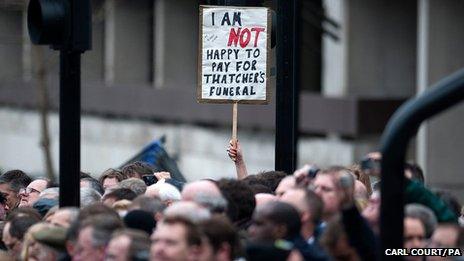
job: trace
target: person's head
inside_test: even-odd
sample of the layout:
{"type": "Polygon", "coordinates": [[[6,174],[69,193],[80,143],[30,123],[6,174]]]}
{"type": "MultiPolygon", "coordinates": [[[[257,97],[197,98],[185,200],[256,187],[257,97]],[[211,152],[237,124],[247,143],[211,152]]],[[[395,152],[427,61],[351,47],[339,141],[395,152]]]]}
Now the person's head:
{"type": "Polygon", "coordinates": [[[340,180],[341,176],[347,174],[351,175],[350,171],[343,167],[334,166],[327,169],[321,170],[316,176],[313,181],[313,187],[315,192],[320,196],[324,203],[323,219],[327,220],[334,216],[335,214],[339,212],[342,196],[340,184],[340,180]]]}
{"type": "Polygon", "coordinates": [[[166,205],[162,203],[159,199],[155,198],[151,198],[146,196],[139,196],[133,200],[131,205],[129,207],[129,211],[134,210],[143,210],[150,213],[155,220],[158,221],[160,220],[162,216],[162,212],[166,209],[166,205]]]}
{"type": "Polygon", "coordinates": [[[135,229],[144,232],[148,235],[152,234],[153,230],[156,226],[156,221],[152,213],[144,211],[145,210],[133,210],[131,211],[130,211],[124,216],[123,221],[127,228],[135,229]]]}
{"type": "Polygon", "coordinates": [[[104,204],[111,207],[115,202],[121,200],[125,199],[130,201],[137,197],[137,194],[130,189],[126,188],[118,188],[104,195],[104,196],[102,200],[104,204]]]}
{"type": "Polygon", "coordinates": [[[211,214],[207,208],[205,208],[194,202],[188,201],[180,201],[174,203],[165,209],[163,213],[164,217],[167,218],[181,217],[189,220],[194,223],[197,223],[203,220],[209,219],[211,216],[211,214]]]}
{"type": "Polygon", "coordinates": [[[357,254],[355,249],[350,245],[346,232],[345,228],[341,220],[339,215],[334,215],[327,223],[325,230],[320,239],[320,243],[327,253],[331,256],[333,260],[361,260],[357,254]]]}
{"type": "Polygon", "coordinates": [[[227,201],[224,197],[220,191],[218,186],[213,181],[207,180],[199,180],[187,184],[183,187],[181,195],[183,201],[192,201],[197,203],[209,209],[213,213],[224,213],[227,208],[227,201]]]}
{"type": "Polygon", "coordinates": [[[276,196],[280,197],[288,190],[296,187],[296,180],[294,176],[287,176],[281,180],[277,187],[275,191],[276,196]]]}
{"type": "Polygon", "coordinates": [[[10,170],[1,175],[0,178],[8,182],[15,181],[21,184],[22,187],[27,187],[32,180],[26,173],[21,170],[10,170]]]}
{"type": "Polygon", "coordinates": [[[83,207],[79,212],[77,219],[71,225],[68,229],[66,238],[67,242],[67,249],[70,254],[74,253],[74,247],[77,241],[78,236],[82,223],[86,220],[96,216],[102,217],[107,215],[112,220],[117,219],[119,220],[120,218],[118,214],[115,210],[110,207],[103,204],[104,203],[98,202],[100,203],[95,203],[89,206],[83,207]]]}
{"type": "Polygon", "coordinates": [[[195,197],[200,194],[210,195],[215,197],[216,196],[222,196],[218,186],[213,182],[209,180],[198,180],[200,181],[196,181],[188,183],[183,187],[181,195],[183,201],[195,201],[195,197]]]}
{"type": "Polygon", "coordinates": [[[286,172],[280,171],[266,171],[257,174],[256,177],[260,180],[262,184],[267,186],[268,187],[274,192],[283,178],[287,176],[286,172]]]}
{"type": "Polygon", "coordinates": [[[144,195],[153,198],[157,198],[161,200],[162,202],[168,206],[172,204],[174,202],[181,200],[181,194],[178,189],[174,186],[170,184],[166,183],[157,183],[148,187],[144,195]]]}
{"type": "Polygon", "coordinates": [[[270,202],[256,208],[253,214],[252,223],[248,230],[251,241],[266,242],[272,242],[278,239],[292,239],[300,234],[301,224],[300,218],[297,210],[290,204],[278,201],[270,202]]]}
{"type": "Polygon", "coordinates": [[[424,176],[422,168],[417,164],[416,163],[412,163],[406,162],[404,168],[405,176],[410,179],[415,180],[421,183],[424,183],[424,176]]]}
{"type": "Polygon", "coordinates": [[[16,180],[12,180],[10,181],[1,177],[0,178],[0,193],[2,193],[6,199],[5,208],[7,212],[12,210],[18,207],[19,204],[21,199],[20,194],[20,190],[25,188],[25,186],[20,182],[16,180]]]}
{"type": "Polygon", "coordinates": [[[435,215],[432,210],[420,204],[408,204],[405,208],[405,217],[415,218],[421,220],[425,230],[425,235],[426,239],[430,238],[432,235],[435,228],[437,224],[437,220],[435,215]]]}
{"type": "Polygon", "coordinates": [[[321,219],[323,210],[323,203],[320,197],[314,192],[307,189],[299,188],[297,189],[291,189],[284,193],[280,199],[282,201],[290,204],[297,209],[300,215],[302,226],[302,234],[306,239],[312,236],[314,229],[319,223],[321,219]]]}
{"type": "Polygon", "coordinates": [[[130,179],[126,179],[120,182],[118,186],[120,188],[126,188],[130,189],[135,192],[136,196],[143,195],[147,189],[147,186],[143,180],[135,178],[128,178],[130,179]]]}
{"type": "Polygon", "coordinates": [[[457,217],[461,216],[461,211],[462,207],[459,200],[455,195],[450,192],[446,190],[434,190],[435,194],[443,201],[444,201],[447,206],[453,211],[456,216],[457,217]]]}
{"type": "Polygon", "coordinates": [[[20,194],[21,200],[19,206],[19,207],[23,207],[28,206],[30,207],[39,199],[40,193],[49,187],[50,181],[47,179],[43,178],[39,178],[31,182],[26,188],[20,189],[19,196],[20,194]]]}
{"type": "Polygon", "coordinates": [[[19,257],[22,248],[22,244],[24,236],[29,228],[36,223],[41,220],[33,216],[29,216],[25,215],[26,216],[18,216],[7,222],[3,230],[3,240],[9,252],[12,256],[19,257]]]}
{"type": "Polygon", "coordinates": [[[102,196],[101,195],[99,192],[89,187],[81,187],[80,190],[80,203],[82,207],[88,206],[97,202],[100,202],[102,196]]]}
{"type": "Polygon", "coordinates": [[[151,242],[149,236],[142,232],[136,230],[128,229],[123,229],[113,233],[107,247],[105,261],[114,261],[137,260],[148,260],[151,242]]]}
{"type": "Polygon", "coordinates": [[[4,220],[6,216],[8,208],[6,204],[7,200],[6,196],[2,193],[0,193],[0,221],[4,220]]]}
{"type": "Polygon", "coordinates": [[[236,259],[240,248],[240,243],[237,231],[227,218],[218,216],[200,222],[200,228],[204,235],[204,246],[202,254],[202,260],[209,261],[215,260],[219,261],[234,260],[236,259]]]}
{"type": "Polygon", "coordinates": [[[379,227],[380,205],[380,191],[374,191],[371,195],[368,201],[367,205],[362,212],[362,215],[367,221],[373,230],[374,232],[378,233],[379,231],[379,227]]]}
{"type": "Polygon", "coordinates": [[[105,250],[107,245],[111,238],[111,234],[116,230],[122,228],[123,224],[121,220],[111,215],[96,215],[84,220],[80,225],[76,245],[72,254],[73,260],[79,261],[80,260],[103,260],[105,255],[105,250]]]}
{"type": "Polygon", "coordinates": [[[244,182],[239,180],[227,179],[222,179],[217,182],[222,194],[226,199],[228,203],[227,215],[235,225],[241,226],[250,220],[254,209],[256,205],[254,194],[251,188],[244,182]]]}
{"type": "Polygon", "coordinates": [[[65,229],[56,227],[48,223],[40,222],[30,227],[24,237],[23,247],[21,253],[21,260],[33,260],[40,261],[57,260],[60,254],[64,249],[65,229]]]}
{"type": "Polygon", "coordinates": [[[454,224],[439,224],[436,228],[431,238],[430,247],[439,248],[462,248],[464,245],[464,229],[458,225],[454,224]]]}
{"type": "Polygon", "coordinates": [[[425,247],[426,243],[425,231],[425,227],[421,220],[419,218],[405,217],[404,222],[404,247],[408,249],[415,248],[421,248],[425,247]]]}
{"type": "Polygon", "coordinates": [[[79,209],[74,207],[65,207],[57,210],[53,215],[50,220],[50,223],[53,225],[65,228],[69,228],[70,227],[72,223],[76,221],[79,214],[79,209]]]}
{"type": "Polygon", "coordinates": [[[96,191],[101,195],[103,195],[105,191],[99,181],[91,177],[80,178],[80,188],[90,188],[95,190],[96,191]]]}
{"type": "Polygon", "coordinates": [[[262,205],[267,203],[268,202],[273,201],[277,201],[278,199],[278,197],[272,194],[266,193],[256,193],[255,196],[256,206],[262,205]]]}
{"type": "Polygon", "coordinates": [[[42,191],[39,196],[39,199],[44,199],[42,198],[58,200],[59,198],[59,187],[49,187],[42,191]]]}
{"type": "Polygon", "coordinates": [[[173,217],[171,218],[166,218],[158,224],[154,232],[151,237],[152,241],[150,252],[151,260],[158,260],[162,261],[167,260],[196,260],[201,256],[202,234],[198,227],[192,222],[187,219],[179,217],[173,217]]]}
{"type": "Polygon", "coordinates": [[[111,168],[106,170],[100,175],[99,180],[100,183],[105,191],[108,189],[115,188],[119,183],[120,182],[125,179],[125,177],[123,173],[120,170],[112,169],[111,168]]]}
{"type": "Polygon", "coordinates": [[[135,161],[137,162],[130,163],[124,166],[121,170],[124,175],[129,178],[135,178],[142,179],[142,176],[147,175],[153,175],[154,171],[155,171],[153,166],[152,166],[147,163],[139,161],[135,161]]]}

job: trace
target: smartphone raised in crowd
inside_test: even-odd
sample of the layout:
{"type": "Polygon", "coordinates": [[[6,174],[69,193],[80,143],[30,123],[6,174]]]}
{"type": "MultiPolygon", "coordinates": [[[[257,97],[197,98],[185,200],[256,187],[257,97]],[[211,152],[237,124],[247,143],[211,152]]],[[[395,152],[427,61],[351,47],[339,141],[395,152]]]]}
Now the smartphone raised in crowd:
{"type": "Polygon", "coordinates": [[[156,176],[152,175],[144,175],[143,177],[142,175],[142,180],[144,181],[147,186],[149,186],[158,182],[158,178],[156,176]]]}

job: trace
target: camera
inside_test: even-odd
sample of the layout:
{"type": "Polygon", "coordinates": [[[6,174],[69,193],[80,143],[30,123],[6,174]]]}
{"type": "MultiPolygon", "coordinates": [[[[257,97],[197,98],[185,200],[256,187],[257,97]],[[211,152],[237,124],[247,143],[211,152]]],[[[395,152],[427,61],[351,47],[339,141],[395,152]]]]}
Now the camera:
{"type": "Polygon", "coordinates": [[[364,171],[373,171],[380,170],[380,162],[381,161],[370,158],[364,158],[360,163],[361,169],[364,171]]]}
{"type": "Polygon", "coordinates": [[[147,186],[153,185],[154,184],[158,182],[158,178],[156,176],[152,175],[144,175],[143,177],[142,175],[142,180],[144,181],[147,186]]]}

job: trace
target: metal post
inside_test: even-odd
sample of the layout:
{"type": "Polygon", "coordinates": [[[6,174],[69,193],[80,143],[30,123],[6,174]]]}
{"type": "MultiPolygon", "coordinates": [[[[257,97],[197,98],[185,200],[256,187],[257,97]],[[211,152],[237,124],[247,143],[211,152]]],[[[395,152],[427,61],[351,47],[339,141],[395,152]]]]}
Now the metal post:
{"type": "Polygon", "coordinates": [[[59,111],[60,125],[59,165],[60,185],[60,207],[69,206],[74,206],[79,207],[80,197],[80,105],[80,89],[81,85],[80,78],[80,64],[81,52],[75,51],[65,50],[60,50],[60,109],[59,111]]]}
{"type": "Polygon", "coordinates": [[[299,33],[298,29],[299,7],[299,0],[277,0],[277,48],[276,52],[277,60],[276,101],[276,123],[275,146],[275,169],[283,171],[290,174],[295,170],[297,157],[298,118],[299,102],[299,73],[298,69],[299,47],[299,33]]]}

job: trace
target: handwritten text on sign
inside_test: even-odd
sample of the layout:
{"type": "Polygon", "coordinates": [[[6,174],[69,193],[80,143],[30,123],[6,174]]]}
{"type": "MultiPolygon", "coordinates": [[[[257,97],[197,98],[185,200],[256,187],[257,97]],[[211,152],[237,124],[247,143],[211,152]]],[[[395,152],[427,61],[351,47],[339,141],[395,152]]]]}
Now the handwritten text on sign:
{"type": "Polygon", "coordinates": [[[268,44],[268,10],[263,8],[202,7],[201,69],[201,90],[199,100],[213,102],[243,101],[262,103],[267,102],[268,70],[267,52],[268,44]]]}

